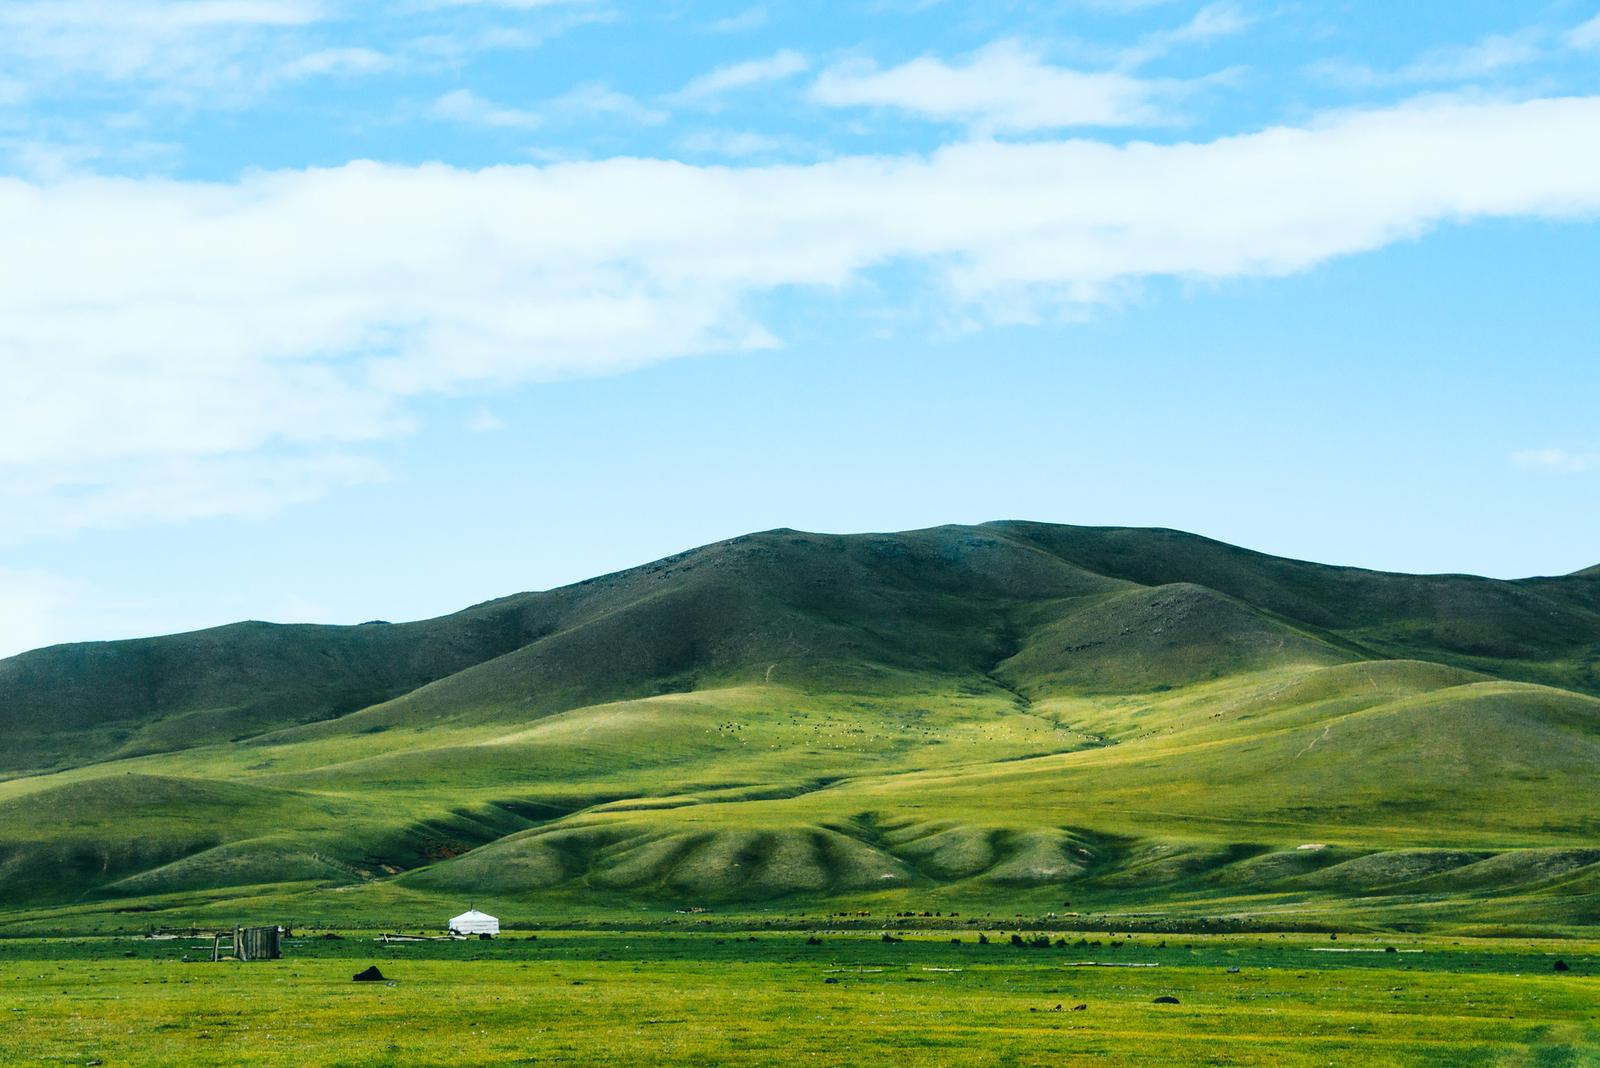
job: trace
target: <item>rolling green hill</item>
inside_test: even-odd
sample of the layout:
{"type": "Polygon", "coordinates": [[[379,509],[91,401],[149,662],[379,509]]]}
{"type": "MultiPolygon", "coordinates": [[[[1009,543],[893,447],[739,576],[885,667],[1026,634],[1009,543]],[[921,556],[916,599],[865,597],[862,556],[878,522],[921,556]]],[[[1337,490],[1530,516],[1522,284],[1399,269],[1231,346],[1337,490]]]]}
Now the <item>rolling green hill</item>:
{"type": "Polygon", "coordinates": [[[555,591],[515,595],[428,622],[337,627],[246,623],[164,638],[53,647],[0,662],[0,896],[13,911],[95,917],[260,909],[386,916],[465,898],[592,915],[622,909],[813,907],[850,902],[1000,909],[1074,900],[1102,910],[1225,911],[1271,923],[1334,913],[1400,923],[1583,925],[1600,915],[1600,573],[1516,581],[1388,574],[1274,558],[1177,531],[1007,523],[839,537],[780,530],[740,537],[555,591]]]}

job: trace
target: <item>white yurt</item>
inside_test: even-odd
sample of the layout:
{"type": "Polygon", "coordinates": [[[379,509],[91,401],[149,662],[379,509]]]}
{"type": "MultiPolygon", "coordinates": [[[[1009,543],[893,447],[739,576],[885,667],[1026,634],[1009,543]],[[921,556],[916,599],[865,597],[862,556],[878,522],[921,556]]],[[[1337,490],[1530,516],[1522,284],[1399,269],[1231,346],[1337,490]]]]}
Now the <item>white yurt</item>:
{"type": "Polygon", "coordinates": [[[497,935],[499,931],[499,921],[496,917],[489,915],[474,908],[451,919],[448,928],[451,933],[467,935],[497,935]]]}

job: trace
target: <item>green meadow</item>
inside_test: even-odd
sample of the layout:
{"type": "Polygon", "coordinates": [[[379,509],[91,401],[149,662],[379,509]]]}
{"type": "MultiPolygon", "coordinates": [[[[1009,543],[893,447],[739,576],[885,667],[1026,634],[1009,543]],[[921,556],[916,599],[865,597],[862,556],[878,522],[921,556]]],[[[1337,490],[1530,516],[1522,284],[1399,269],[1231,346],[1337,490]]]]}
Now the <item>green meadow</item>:
{"type": "Polygon", "coordinates": [[[876,933],[731,927],[714,931],[510,932],[493,941],[380,943],[371,932],[297,932],[279,962],[209,962],[210,940],[119,938],[0,941],[0,1061],[8,1064],[661,1064],[666,1065],[893,1064],[1578,1065],[1600,1064],[1600,947],[1593,942],[1272,935],[1162,937],[1102,932],[1063,934],[1024,929],[1020,948],[1002,924],[986,931],[876,933]],[[356,984],[353,973],[377,965],[386,981],[356,984]]]}

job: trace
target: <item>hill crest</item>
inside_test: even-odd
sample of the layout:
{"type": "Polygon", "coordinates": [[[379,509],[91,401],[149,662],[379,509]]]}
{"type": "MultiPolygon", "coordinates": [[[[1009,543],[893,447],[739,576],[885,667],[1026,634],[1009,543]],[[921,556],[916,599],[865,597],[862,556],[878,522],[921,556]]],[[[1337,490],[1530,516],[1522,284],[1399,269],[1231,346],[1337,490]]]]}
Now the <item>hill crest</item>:
{"type": "Polygon", "coordinates": [[[1448,882],[1445,861],[1488,865],[1471,878],[1521,885],[1546,862],[1514,850],[1576,848],[1600,833],[1600,794],[1589,789],[1600,754],[1600,593],[1589,576],[1522,580],[1388,574],[1273,557],[1176,531],[1007,522],[882,534],[830,535],[783,529],[741,536],[559,589],[513,595],[427,621],[339,627],[246,623],[167,637],[52,647],[0,661],[0,898],[22,902],[170,902],[200,890],[218,902],[272,884],[414,894],[488,893],[656,903],[915,893],[1000,904],[1037,891],[1053,909],[1065,881],[1120,906],[1128,893],[1304,893],[1294,880],[1335,859],[1394,882],[1415,867],[1448,882]],[[1316,858],[1296,851],[1305,842],[1336,843],[1316,858]]]}

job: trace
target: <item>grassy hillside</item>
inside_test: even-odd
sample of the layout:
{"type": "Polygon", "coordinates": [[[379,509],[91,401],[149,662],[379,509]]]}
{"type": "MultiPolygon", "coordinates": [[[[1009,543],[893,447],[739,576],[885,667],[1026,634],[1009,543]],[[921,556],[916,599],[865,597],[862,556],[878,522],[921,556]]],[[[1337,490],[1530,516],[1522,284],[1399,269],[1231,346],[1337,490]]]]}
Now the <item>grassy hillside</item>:
{"type": "Polygon", "coordinates": [[[184,636],[41,649],[0,663],[0,892],[12,907],[100,917],[332,905],[365,916],[466,898],[585,913],[614,910],[900,903],[998,909],[1087,901],[1098,909],[1224,910],[1270,922],[1339,910],[1403,921],[1583,925],[1600,911],[1600,580],[1594,571],[1511,583],[1464,576],[1393,575],[1272,558],[1179,532],[1001,523],[884,535],[830,536],[783,530],[737,538],[559,590],[518,595],[424,622],[324,628],[245,623],[184,636]]]}
{"type": "Polygon", "coordinates": [[[514,598],[439,620],[400,625],[372,624],[349,627],[241,623],[198,632],[151,639],[56,646],[0,661],[0,731],[7,741],[0,768],[31,769],[245,739],[275,727],[343,715],[453,673],[527,642],[536,632],[525,599],[514,598]]]}

